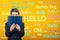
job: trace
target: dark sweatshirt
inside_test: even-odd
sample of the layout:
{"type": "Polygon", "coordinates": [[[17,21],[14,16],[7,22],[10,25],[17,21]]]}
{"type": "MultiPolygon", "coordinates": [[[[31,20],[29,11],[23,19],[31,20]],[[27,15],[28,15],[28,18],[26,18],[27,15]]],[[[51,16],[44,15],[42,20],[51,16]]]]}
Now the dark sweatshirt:
{"type": "Polygon", "coordinates": [[[11,33],[10,28],[10,26],[9,28],[6,22],[5,27],[6,32],[5,33],[8,38],[8,40],[22,40],[21,36],[22,38],[24,35],[24,23],[22,23],[21,31],[19,31],[16,29],[14,29],[11,33]]]}

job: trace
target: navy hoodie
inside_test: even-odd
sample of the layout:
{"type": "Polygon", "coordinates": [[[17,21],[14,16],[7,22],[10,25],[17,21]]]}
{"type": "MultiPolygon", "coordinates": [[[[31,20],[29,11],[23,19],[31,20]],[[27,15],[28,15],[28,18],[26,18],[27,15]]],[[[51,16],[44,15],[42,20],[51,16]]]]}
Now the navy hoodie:
{"type": "Polygon", "coordinates": [[[22,40],[22,38],[24,35],[24,23],[22,23],[21,31],[19,31],[16,29],[14,29],[11,33],[10,28],[11,27],[8,27],[7,23],[9,22],[7,22],[5,25],[5,33],[8,38],[8,40],[22,40]]]}

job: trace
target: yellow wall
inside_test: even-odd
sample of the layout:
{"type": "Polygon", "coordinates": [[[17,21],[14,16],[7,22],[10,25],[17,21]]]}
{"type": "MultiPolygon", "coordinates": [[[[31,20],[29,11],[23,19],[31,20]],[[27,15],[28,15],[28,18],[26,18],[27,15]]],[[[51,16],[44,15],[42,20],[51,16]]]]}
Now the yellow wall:
{"type": "Polygon", "coordinates": [[[59,26],[60,22],[60,10],[59,6],[60,8],[60,4],[59,0],[0,0],[0,40],[6,40],[7,39],[5,35],[5,21],[9,18],[7,18],[10,14],[10,10],[13,8],[18,8],[20,12],[20,15],[23,16],[23,21],[25,25],[25,36],[21,39],[26,40],[59,40],[60,36],[60,24],[59,26]]]}

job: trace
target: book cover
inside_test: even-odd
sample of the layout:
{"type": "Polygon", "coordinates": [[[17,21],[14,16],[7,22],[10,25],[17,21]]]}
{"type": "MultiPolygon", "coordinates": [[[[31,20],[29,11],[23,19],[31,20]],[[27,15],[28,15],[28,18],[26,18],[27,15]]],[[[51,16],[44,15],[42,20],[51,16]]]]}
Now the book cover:
{"type": "Polygon", "coordinates": [[[22,26],[22,16],[8,16],[8,24],[9,28],[12,24],[17,24],[21,26],[22,26]]]}

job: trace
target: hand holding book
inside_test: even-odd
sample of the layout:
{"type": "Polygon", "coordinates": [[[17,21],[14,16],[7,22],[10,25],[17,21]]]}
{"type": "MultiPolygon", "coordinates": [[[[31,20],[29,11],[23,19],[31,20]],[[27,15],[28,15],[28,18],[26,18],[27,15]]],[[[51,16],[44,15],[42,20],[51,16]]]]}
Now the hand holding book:
{"type": "Polygon", "coordinates": [[[14,31],[15,25],[16,24],[12,24],[10,28],[11,33],[12,31],[13,29],[14,31]]]}
{"type": "Polygon", "coordinates": [[[16,23],[16,28],[19,32],[21,30],[20,26],[17,24],[16,23]]]}
{"type": "Polygon", "coordinates": [[[8,16],[8,27],[10,27],[10,31],[14,30],[15,27],[19,32],[21,29],[20,27],[22,27],[22,16],[8,16]]]}
{"type": "Polygon", "coordinates": [[[21,30],[20,26],[18,24],[14,25],[16,24],[12,24],[10,28],[11,33],[13,29],[14,30],[15,27],[19,32],[21,30]]]}

